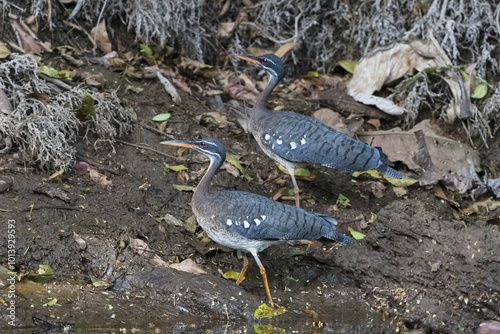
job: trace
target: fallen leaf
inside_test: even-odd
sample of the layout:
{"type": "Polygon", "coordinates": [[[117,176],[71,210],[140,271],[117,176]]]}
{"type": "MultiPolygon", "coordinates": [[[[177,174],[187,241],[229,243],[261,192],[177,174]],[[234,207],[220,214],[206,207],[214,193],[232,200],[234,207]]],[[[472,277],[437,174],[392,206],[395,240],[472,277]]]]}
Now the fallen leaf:
{"type": "Polygon", "coordinates": [[[468,208],[464,210],[467,213],[472,214],[470,213],[482,214],[493,211],[499,208],[500,206],[500,201],[498,200],[490,199],[486,199],[486,200],[475,202],[468,207],[468,208]]]}
{"type": "Polygon", "coordinates": [[[143,240],[137,239],[129,238],[129,247],[133,250],[139,255],[140,255],[147,259],[150,264],[156,267],[168,267],[169,265],[162,259],[152,250],[149,247],[143,240]]]}
{"type": "Polygon", "coordinates": [[[53,306],[57,304],[58,300],[57,298],[54,298],[45,304],[48,306],[53,306]]]}
{"type": "Polygon", "coordinates": [[[41,186],[34,189],[34,193],[46,195],[52,198],[57,198],[63,200],[64,202],[72,204],[77,201],[78,197],[79,196],[77,196],[59,188],[54,188],[46,186],[41,186]]]}
{"type": "Polygon", "coordinates": [[[244,176],[247,181],[249,182],[253,180],[253,178],[246,173],[246,171],[238,160],[239,160],[236,156],[229,154],[226,157],[226,161],[238,169],[240,173],[244,176]]]}
{"type": "MultiPolygon", "coordinates": [[[[229,270],[231,271],[226,271],[223,275],[223,276],[225,279],[237,281],[238,278],[240,273],[235,271],[229,270]]],[[[245,280],[245,275],[242,280],[242,281],[245,280]]]]}
{"type": "Polygon", "coordinates": [[[56,178],[63,174],[64,174],[64,169],[60,169],[60,170],[50,175],[49,178],[45,179],[44,177],[42,180],[44,182],[55,179],[56,178]]]}
{"type": "Polygon", "coordinates": [[[158,79],[163,86],[165,90],[171,97],[173,102],[177,104],[179,104],[182,102],[179,94],[176,89],[169,80],[168,78],[162,75],[161,71],[157,70],[156,75],[158,79]]]}
{"type": "Polygon", "coordinates": [[[277,309],[273,308],[265,303],[263,304],[262,304],[255,310],[254,315],[254,319],[270,318],[284,314],[287,310],[285,307],[281,306],[277,309]]]}
{"type": "Polygon", "coordinates": [[[323,108],[318,110],[313,113],[313,117],[323,123],[336,130],[346,134],[352,137],[354,136],[354,132],[349,129],[346,124],[343,117],[339,113],[327,108],[323,108]]]}
{"type": "Polygon", "coordinates": [[[38,40],[37,40],[27,31],[25,26],[21,23],[22,22],[18,19],[13,20],[11,25],[15,33],[21,47],[26,53],[31,54],[37,54],[41,53],[45,51],[45,49],[38,40]]]}
{"type": "Polygon", "coordinates": [[[110,188],[112,185],[112,181],[107,180],[107,177],[96,170],[95,169],[91,169],[89,172],[90,178],[99,185],[106,188],[110,188]]]}
{"type": "Polygon", "coordinates": [[[336,201],[336,205],[341,205],[345,208],[351,206],[349,198],[340,193],[339,193],[338,197],[336,201]]]}
{"type": "Polygon", "coordinates": [[[433,262],[435,263],[430,264],[431,268],[431,272],[437,272],[441,267],[441,263],[442,265],[441,261],[437,260],[439,261],[433,262]]]}
{"type": "Polygon", "coordinates": [[[72,110],[76,115],[77,118],[82,122],[84,122],[91,119],[96,115],[95,105],[96,101],[89,95],[85,94],[82,97],[81,106],[77,107],[72,110]]]}
{"type": "Polygon", "coordinates": [[[8,57],[11,53],[11,51],[9,50],[4,42],[0,41],[0,59],[4,59],[8,57]]]}
{"type": "Polygon", "coordinates": [[[224,86],[224,91],[225,91],[229,94],[231,98],[238,100],[246,101],[248,102],[255,103],[260,94],[257,91],[249,89],[248,87],[238,84],[229,84],[224,86]]]}
{"type": "Polygon", "coordinates": [[[298,44],[297,42],[289,42],[279,47],[278,50],[275,51],[274,54],[279,57],[282,58],[298,44]]]}
{"type": "Polygon", "coordinates": [[[178,172],[188,170],[188,167],[184,165],[169,165],[166,163],[164,163],[163,166],[164,170],[170,170],[176,172],[178,172]]]}
{"type": "Polygon", "coordinates": [[[78,234],[75,232],[73,232],[73,238],[74,240],[77,244],[80,250],[85,250],[87,247],[86,241],[78,234]]]}
{"type": "Polygon", "coordinates": [[[348,230],[351,234],[354,239],[356,240],[360,240],[364,238],[365,238],[365,234],[362,233],[355,230],[350,227],[349,226],[348,230]]]}
{"type": "Polygon", "coordinates": [[[357,134],[360,140],[375,147],[381,147],[384,152],[388,157],[390,161],[401,161],[410,169],[416,171],[422,171],[424,168],[415,162],[415,155],[418,150],[418,141],[416,135],[417,131],[422,130],[424,137],[424,143],[429,154],[432,165],[439,174],[439,179],[431,180],[426,184],[431,184],[436,182],[450,172],[455,172],[461,168],[469,166],[468,160],[471,160],[475,166],[479,166],[480,162],[479,153],[468,145],[454,140],[437,135],[432,129],[429,120],[424,120],[409,131],[403,131],[397,128],[387,131],[365,132],[361,132],[357,134]]]}
{"type": "Polygon", "coordinates": [[[162,114],[158,114],[151,118],[152,121],[159,122],[163,122],[167,120],[171,117],[171,114],[169,113],[160,113],[162,114]]]}
{"type": "Polygon", "coordinates": [[[98,25],[91,29],[90,35],[100,49],[107,54],[111,52],[112,52],[112,45],[109,38],[106,27],[106,21],[102,20],[98,25]]]}
{"type": "Polygon", "coordinates": [[[184,185],[175,185],[175,184],[173,185],[174,189],[181,191],[191,191],[195,192],[193,191],[197,188],[196,187],[184,185]]]}
{"type": "Polygon", "coordinates": [[[471,98],[477,99],[481,99],[485,97],[488,92],[488,88],[487,84],[483,83],[481,83],[475,87],[473,93],[471,94],[471,98]]]}
{"type": "MultiPolygon", "coordinates": [[[[311,172],[305,168],[301,167],[300,168],[296,168],[294,171],[294,174],[295,176],[307,181],[309,179],[306,179],[312,176],[311,172]]],[[[290,175],[289,174],[286,168],[280,164],[278,163],[275,164],[277,165],[279,170],[284,174],[290,175]]],[[[315,178],[313,175],[312,180],[316,179],[315,178]]]]}
{"type": "Polygon", "coordinates": [[[206,271],[205,271],[198,266],[193,260],[189,259],[185,259],[185,260],[179,263],[175,263],[170,265],[169,267],[177,270],[180,271],[186,272],[198,275],[199,274],[206,274],[206,271]]]}
{"type": "Polygon", "coordinates": [[[357,62],[356,60],[339,60],[337,64],[339,66],[345,70],[349,73],[353,74],[354,73],[357,62]]]}

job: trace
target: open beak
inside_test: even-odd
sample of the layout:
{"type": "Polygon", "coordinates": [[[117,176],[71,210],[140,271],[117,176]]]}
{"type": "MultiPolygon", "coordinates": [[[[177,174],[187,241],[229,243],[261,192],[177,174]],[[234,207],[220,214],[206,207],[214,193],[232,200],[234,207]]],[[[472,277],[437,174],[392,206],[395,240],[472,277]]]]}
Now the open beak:
{"type": "Polygon", "coordinates": [[[192,141],[180,140],[170,140],[168,141],[164,141],[160,142],[160,144],[172,146],[182,147],[189,148],[193,148],[194,145],[192,141]]]}
{"type": "Polygon", "coordinates": [[[246,61],[252,64],[259,65],[257,64],[261,64],[260,63],[257,57],[249,56],[233,55],[235,57],[246,61]]]}

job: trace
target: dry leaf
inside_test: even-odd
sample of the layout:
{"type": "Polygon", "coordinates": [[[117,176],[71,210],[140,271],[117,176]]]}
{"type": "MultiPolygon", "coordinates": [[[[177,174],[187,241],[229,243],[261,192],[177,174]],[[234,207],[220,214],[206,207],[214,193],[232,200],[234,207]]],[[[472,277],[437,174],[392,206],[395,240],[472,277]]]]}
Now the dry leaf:
{"type": "Polygon", "coordinates": [[[276,55],[281,58],[283,57],[299,43],[294,42],[290,42],[283,45],[277,50],[273,53],[276,55]]]}
{"type": "Polygon", "coordinates": [[[106,188],[110,188],[112,185],[112,181],[107,180],[107,177],[96,170],[94,169],[90,169],[89,174],[91,179],[99,185],[106,188]]]}
{"type": "Polygon", "coordinates": [[[68,193],[68,192],[59,188],[54,188],[45,186],[41,186],[34,189],[34,193],[46,195],[52,198],[58,198],[66,202],[71,204],[75,202],[78,198],[76,195],[68,193]]]}
{"type": "Polygon", "coordinates": [[[105,20],[102,20],[96,27],[92,28],[90,35],[94,40],[97,44],[100,49],[107,54],[108,53],[112,52],[112,45],[109,38],[106,28],[106,25],[105,20]]]}
{"type": "Polygon", "coordinates": [[[73,234],[73,238],[74,240],[77,244],[79,246],[80,250],[85,250],[87,247],[86,241],[78,234],[74,232],[73,234]]]}
{"type": "Polygon", "coordinates": [[[231,98],[238,100],[241,100],[253,103],[255,103],[255,102],[259,96],[259,93],[246,87],[239,84],[229,84],[225,86],[224,85],[224,90],[229,94],[231,98]]]}
{"type": "Polygon", "coordinates": [[[417,139],[414,133],[421,129],[425,135],[425,142],[434,166],[439,171],[446,173],[449,171],[456,171],[463,166],[469,167],[467,160],[471,160],[477,167],[480,163],[479,153],[475,150],[466,144],[450,139],[435,134],[430,125],[429,120],[424,120],[409,131],[403,131],[397,128],[387,131],[365,132],[361,132],[357,134],[360,140],[373,146],[382,148],[384,152],[388,157],[390,161],[400,161],[406,164],[412,170],[420,170],[421,166],[414,161],[414,156],[417,149],[417,139]]]}
{"type": "Polygon", "coordinates": [[[4,42],[0,41],[0,59],[4,59],[8,57],[11,53],[11,52],[7,47],[4,42]]]}
{"type": "Polygon", "coordinates": [[[343,119],[340,114],[332,110],[327,108],[323,108],[318,110],[314,112],[313,117],[323,123],[334,129],[346,134],[352,137],[354,134],[346,125],[343,119]]]}
{"type": "Polygon", "coordinates": [[[206,274],[206,271],[205,271],[198,266],[194,261],[190,259],[187,259],[179,263],[175,263],[170,265],[170,268],[176,269],[177,270],[194,274],[198,275],[199,274],[206,274]]]}
{"type": "MultiPolygon", "coordinates": [[[[404,113],[403,109],[386,99],[372,95],[375,91],[379,91],[383,86],[403,77],[410,76],[415,72],[434,67],[442,68],[452,66],[451,60],[430,32],[427,40],[414,40],[408,43],[396,43],[389,48],[385,47],[377,50],[362,58],[357,64],[352,78],[348,85],[349,93],[355,100],[368,105],[375,105],[381,110],[392,115],[400,115],[404,113]]],[[[452,109],[460,119],[471,118],[470,85],[465,83],[461,75],[451,70],[446,70],[442,78],[448,83],[455,100],[450,102],[452,109]]],[[[468,70],[473,71],[473,68],[468,70]]]]}
{"type": "Polygon", "coordinates": [[[130,248],[136,252],[138,254],[147,259],[150,264],[156,267],[160,266],[164,267],[168,267],[169,265],[156,254],[149,247],[143,240],[139,239],[137,239],[129,238],[129,244],[130,248]]]}
{"type": "Polygon", "coordinates": [[[19,43],[24,52],[31,54],[35,54],[42,53],[45,49],[38,40],[35,39],[26,29],[21,23],[19,19],[12,20],[12,27],[15,33],[19,43]]]}
{"type": "Polygon", "coordinates": [[[182,102],[179,94],[175,88],[166,77],[163,76],[160,71],[156,71],[156,75],[158,79],[163,86],[166,92],[171,96],[174,103],[179,104],[182,102]]]}

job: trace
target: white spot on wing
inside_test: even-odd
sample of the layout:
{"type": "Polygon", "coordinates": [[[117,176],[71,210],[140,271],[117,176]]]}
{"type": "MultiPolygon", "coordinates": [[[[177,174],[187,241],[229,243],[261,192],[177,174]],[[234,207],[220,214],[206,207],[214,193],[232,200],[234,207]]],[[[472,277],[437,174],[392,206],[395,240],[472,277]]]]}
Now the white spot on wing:
{"type": "Polygon", "coordinates": [[[246,220],[244,220],[243,223],[245,228],[249,228],[250,226],[249,222],[246,220]]]}
{"type": "Polygon", "coordinates": [[[277,139],[276,142],[279,146],[280,145],[284,142],[280,139],[277,139]]]}
{"type": "Polygon", "coordinates": [[[264,138],[267,142],[270,138],[270,135],[269,134],[265,134],[264,138]]]}
{"type": "Polygon", "coordinates": [[[226,224],[229,226],[233,225],[232,224],[232,220],[231,219],[227,219],[226,224]]]}
{"type": "Polygon", "coordinates": [[[305,137],[300,140],[301,145],[304,145],[306,143],[305,136],[303,136],[305,137]]]}
{"type": "Polygon", "coordinates": [[[256,224],[256,226],[259,226],[261,222],[262,221],[258,219],[254,219],[254,221],[256,224]]]}
{"type": "Polygon", "coordinates": [[[297,146],[298,145],[294,142],[290,142],[290,145],[292,150],[296,148],[297,146]]]}
{"type": "Polygon", "coordinates": [[[268,216],[262,215],[261,216],[262,220],[265,220],[267,217],[268,216]]]}

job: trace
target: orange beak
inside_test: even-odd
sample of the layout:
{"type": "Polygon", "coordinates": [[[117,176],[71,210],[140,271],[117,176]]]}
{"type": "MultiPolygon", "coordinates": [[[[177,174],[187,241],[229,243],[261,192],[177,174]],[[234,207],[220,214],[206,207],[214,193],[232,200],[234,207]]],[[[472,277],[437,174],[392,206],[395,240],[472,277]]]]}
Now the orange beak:
{"type": "Polygon", "coordinates": [[[259,64],[260,64],[257,58],[252,56],[246,56],[236,55],[232,55],[235,57],[246,61],[252,64],[258,65],[259,64]]]}
{"type": "Polygon", "coordinates": [[[193,148],[194,144],[193,145],[192,141],[176,140],[170,140],[168,141],[164,141],[159,143],[161,144],[171,146],[182,147],[189,148],[193,148]]]}

